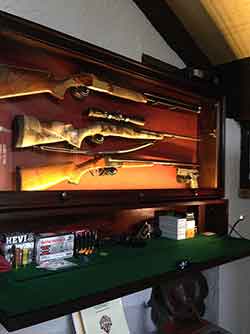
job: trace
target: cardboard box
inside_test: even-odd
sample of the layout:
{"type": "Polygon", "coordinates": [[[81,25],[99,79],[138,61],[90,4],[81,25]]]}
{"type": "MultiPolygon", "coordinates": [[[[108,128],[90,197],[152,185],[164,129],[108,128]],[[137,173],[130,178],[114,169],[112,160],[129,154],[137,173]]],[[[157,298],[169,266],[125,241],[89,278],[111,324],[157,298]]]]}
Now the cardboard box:
{"type": "Polygon", "coordinates": [[[73,257],[74,251],[74,233],[62,234],[54,234],[39,234],[36,238],[36,244],[35,248],[36,256],[36,264],[40,264],[45,261],[59,259],[63,259],[73,257]]]}
{"type": "Polygon", "coordinates": [[[2,233],[0,236],[1,249],[4,257],[12,266],[16,268],[27,265],[33,261],[34,249],[34,233],[26,233],[16,232],[14,233],[2,233]]]}

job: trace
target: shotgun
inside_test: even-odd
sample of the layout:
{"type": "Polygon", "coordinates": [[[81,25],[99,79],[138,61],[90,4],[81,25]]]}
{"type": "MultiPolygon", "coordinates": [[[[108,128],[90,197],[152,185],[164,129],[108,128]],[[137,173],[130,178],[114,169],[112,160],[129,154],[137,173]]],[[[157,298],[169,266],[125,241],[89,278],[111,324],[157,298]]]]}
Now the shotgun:
{"type": "Polygon", "coordinates": [[[82,177],[89,172],[94,176],[115,175],[118,171],[119,168],[137,168],[152,167],[156,165],[161,165],[187,168],[190,169],[189,175],[193,175],[194,182],[190,178],[190,186],[194,188],[198,188],[198,178],[199,174],[197,169],[199,166],[198,164],[179,162],[174,161],[137,159],[122,159],[118,157],[106,155],[93,158],[76,165],[74,162],[70,161],[64,163],[47,165],[47,166],[24,168],[17,167],[17,186],[19,190],[28,191],[41,190],[45,190],[64,181],[74,184],[79,184],[82,177]]]}
{"type": "Polygon", "coordinates": [[[187,140],[197,142],[199,139],[187,136],[185,136],[164,132],[158,132],[142,128],[138,126],[128,125],[125,123],[111,123],[107,121],[94,122],[84,128],[74,128],[72,124],[68,124],[60,121],[53,121],[43,122],[32,116],[20,115],[15,117],[14,122],[14,134],[15,138],[14,140],[16,148],[21,148],[66,141],[74,147],[80,148],[83,140],[89,137],[94,143],[101,144],[104,142],[104,138],[110,136],[131,139],[145,140],[150,141],[160,141],[164,139],[170,139],[187,140]]]}

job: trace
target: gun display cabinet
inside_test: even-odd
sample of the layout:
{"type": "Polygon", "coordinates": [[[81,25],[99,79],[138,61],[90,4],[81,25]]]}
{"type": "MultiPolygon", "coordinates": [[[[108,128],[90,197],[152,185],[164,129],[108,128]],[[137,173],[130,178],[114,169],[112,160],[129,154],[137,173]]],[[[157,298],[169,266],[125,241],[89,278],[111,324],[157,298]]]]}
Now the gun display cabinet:
{"type": "Polygon", "coordinates": [[[114,235],[130,235],[142,222],[155,220],[159,212],[174,210],[178,212],[193,212],[197,225],[198,235],[193,239],[180,241],[158,238],[148,241],[145,247],[104,246],[103,256],[98,253],[91,259],[90,264],[59,272],[50,272],[38,269],[33,265],[6,273],[1,273],[0,320],[10,331],[53,318],[120,296],[142,289],[168,277],[180,274],[175,263],[187,257],[191,263],[189,270],[205,269],[250,254],[250,242],[226,237],[227,229],[227,202],[224,198],[224,118],[223,99],[216,87],[181,79],[74,38],[2,12],[0,18],[1,55],[0,63],[0,232],[55,232],[76,231],[83,228],[97,230],[104,238],[114,235]],[[213,236],[207,237],[205,232],[212,232],[213,236]]]}

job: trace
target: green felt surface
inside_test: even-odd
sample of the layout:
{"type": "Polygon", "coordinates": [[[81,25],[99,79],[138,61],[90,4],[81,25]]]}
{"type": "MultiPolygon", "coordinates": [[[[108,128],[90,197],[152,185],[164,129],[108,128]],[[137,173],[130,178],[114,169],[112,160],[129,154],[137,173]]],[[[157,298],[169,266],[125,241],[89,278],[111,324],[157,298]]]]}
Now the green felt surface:
{"type": "Polygon", "coordinates": [[[117,246],[106,250],[109,254],[104,257],[96,255],[91,258],[89,265],[79,267],[57,272],[50,272],[36,268],[32,266],[0,275],[1,292],[0,295],[0,312],[7,317],[13,317],[16,315],[37,310],[89,295],[106,291],[112,288],[167,272],[176,271],[176,262],[181,260],[187,258],[194,264],[200,264],[205,263],[211,260],[226,260],[231,257],[236,258],[249,252],[250,255],[250,241],[230,238],[221,238],[217,236],[213,236],[207,237],[201,236],[193,239],[178,241],[163,239],[157,239],[148,242],[146,247],[142,248],[130,248],[117,246]]]}

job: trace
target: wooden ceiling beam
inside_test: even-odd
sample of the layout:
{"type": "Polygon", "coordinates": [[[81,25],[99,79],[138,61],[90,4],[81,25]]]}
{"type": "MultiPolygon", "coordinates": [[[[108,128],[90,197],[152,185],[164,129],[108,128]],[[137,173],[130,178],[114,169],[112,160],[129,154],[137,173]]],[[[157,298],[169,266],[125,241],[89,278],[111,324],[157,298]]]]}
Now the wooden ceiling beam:
{"type": "Polygon", "coordinates": [[[191,36],[186,30],[182,23],[170,8],[167,4],[165,0],[133,0],[137,6],[144,14],[150,22],[167,43],[178,55],[188,67],[207,66],[212,66],[208,58],[200,49],[195,42],[191,36]]]}

